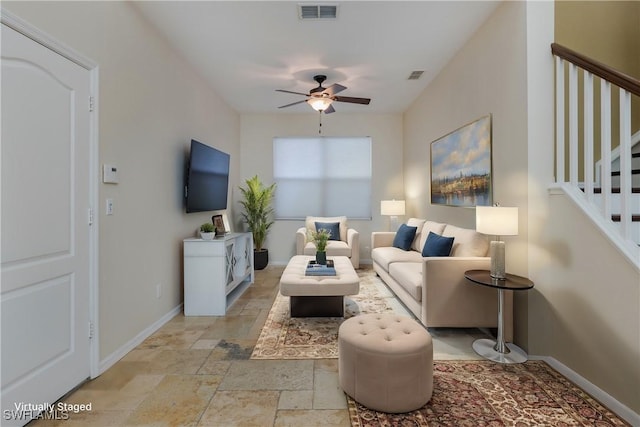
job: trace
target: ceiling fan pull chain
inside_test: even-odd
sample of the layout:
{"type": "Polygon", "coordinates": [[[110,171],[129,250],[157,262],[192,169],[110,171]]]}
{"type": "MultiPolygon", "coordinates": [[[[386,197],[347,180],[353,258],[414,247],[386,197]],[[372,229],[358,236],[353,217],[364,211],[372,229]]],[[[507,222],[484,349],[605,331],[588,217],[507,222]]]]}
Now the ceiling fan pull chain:
{"type": "Polygon", "coordinates": [[[317,112],[319,113],[319,135],[323,134],[322,133],[322,111],[317,112]]]}

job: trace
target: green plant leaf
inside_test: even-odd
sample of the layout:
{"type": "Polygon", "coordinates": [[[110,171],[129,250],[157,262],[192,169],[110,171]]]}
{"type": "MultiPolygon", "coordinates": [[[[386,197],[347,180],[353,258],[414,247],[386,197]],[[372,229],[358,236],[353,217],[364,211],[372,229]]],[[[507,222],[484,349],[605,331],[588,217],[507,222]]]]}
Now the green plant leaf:
{"type": "Polygon", "coordinates": [[[247,225],[248,229],[252,232],[254,241],[254,248],[261,251],[269,230],[274,223],[271,217],[273,213],[273,209],[271,206],[275,192],[276,184],[274,183],[265,188],[257,175],[245,181],[246,187],[239,187],[242,194],[243,199],[239,202],[243,209],[241,216],[243,220],[247,225]]]}

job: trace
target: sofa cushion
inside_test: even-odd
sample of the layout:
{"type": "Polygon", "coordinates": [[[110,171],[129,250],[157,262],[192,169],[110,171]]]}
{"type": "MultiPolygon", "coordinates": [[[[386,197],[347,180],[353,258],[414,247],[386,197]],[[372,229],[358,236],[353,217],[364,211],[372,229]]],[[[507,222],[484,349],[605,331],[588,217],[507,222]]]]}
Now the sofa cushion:
{"type": "Polygon", "coordinates": [[[328,240],[335,240],[340,241],[340,222],[315,222],[315,230],[318,231],[322,229],[329,231],[330,235],[328,240]]]}
{"type": "Polygon", "coordinates": [[[307,230],[307,234],[312,231],[316,231],[315,222],[323,222],[327,223],[334,222],[340,222],[340,240],[346,243],[347,239],[347,216],[333,217],[317,217],[307,216],[305,222],[305,226],[307,230]]]}
{"type": "Polygon", "coordinates": [[[445,257],[450,255],[452,247],[454,243],[454,237],[445,237],[432,232],[429,232],[426,242],[422,251],[422,256],[427,257],[445,257]]]}
{"type": "Polygon", "coordinates": [[[406,251],[393,247],[377,247],[372,250],[372,260],[375,262],[386,271],[389,272],[389,264],[395,262],[409,262],[422,263],[422,258],[421,253],[412,250],[406,251]]]}
{"type": "Polygon", "coordinates": [[[416,301],[420,302],[422,299],[422,262],[394,262],[389,265],[389,273],[397,283],[411,295],[416,301]]]}
{"type": "Polygon", "coordinates": [[[416,233],[417,227],[408,226],[407,224],[401,224],[394,237],[393,246],[406,251],[410,249],[412,243],[416,233]]]}
{"type": "Polygon", "coordinates": [[[461,228],[453,225],[447,224],[442,234],[444,236],[455,238],[450,256],[461,257],[484,257],[488,255],[489,243],[486,236],[471,229],[461,228]]]}
{"type": "MultiPolygon", "coordinates": [[[[331,240],[327,242],[326,251],[327,256],[344,256],[351,257],[351,249],[346,242],[331,240]]],[[[313,242],[308,242],[304,248],[303,254],[312,256],[316,254],[316,248],[313,242]]]]}
{"type": "Polygon", "coordinates": [[[442,235],[445,228],[446,224],[432,221],[426,221],[423,226],[421,232],[419,245],[415,248],[418,252],[422,252],[428,236],[430,231],[438,235],[442,235]]]}
{"type": "Polygon", "coordinates": [[[417,218],[409,218],[406,224],[409,226],[413,226],[417,227],[416,234],[412,243],[411,248],[417,251],[421,251],[421,247],[419,247],[421,232],[424,224],[426,220],[417,218]]]}

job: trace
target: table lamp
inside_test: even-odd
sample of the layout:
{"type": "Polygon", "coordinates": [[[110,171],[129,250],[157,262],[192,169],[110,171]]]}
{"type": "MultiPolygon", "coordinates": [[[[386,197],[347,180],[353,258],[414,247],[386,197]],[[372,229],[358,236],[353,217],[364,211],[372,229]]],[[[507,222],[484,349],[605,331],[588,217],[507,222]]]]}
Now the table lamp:
{"type": "Polygon", "coordinates": [[[397,200],[385,200],[381,201],[381,215],[390,216],[390,231],[394,231],[398,227],[397,222],[398,216],[405,215],[405,200],[397,200]]]}
{"type": "Polygon", "coordinates": [[[514,235],[518,235],[518,207],[486,206],[476,206],[476,229],[479,233],[496,236],[496,240],[491,241],[490,246],[491,268],[490,275],[496,279],[505,279],[505,242],[500,240],[500,236],[514,235]]]}

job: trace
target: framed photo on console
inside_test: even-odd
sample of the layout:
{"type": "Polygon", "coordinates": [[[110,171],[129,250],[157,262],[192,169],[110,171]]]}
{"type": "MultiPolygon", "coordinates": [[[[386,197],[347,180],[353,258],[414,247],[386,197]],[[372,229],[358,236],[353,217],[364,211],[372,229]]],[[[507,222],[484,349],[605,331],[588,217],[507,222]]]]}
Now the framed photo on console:
{"type": "Polygon", "coordinates": [[[213,216],[212,217],[212,221],[215,228],[216,237],[217,236],[225,235],[226,231],[222,215],[215,215],[213,216]]]}

